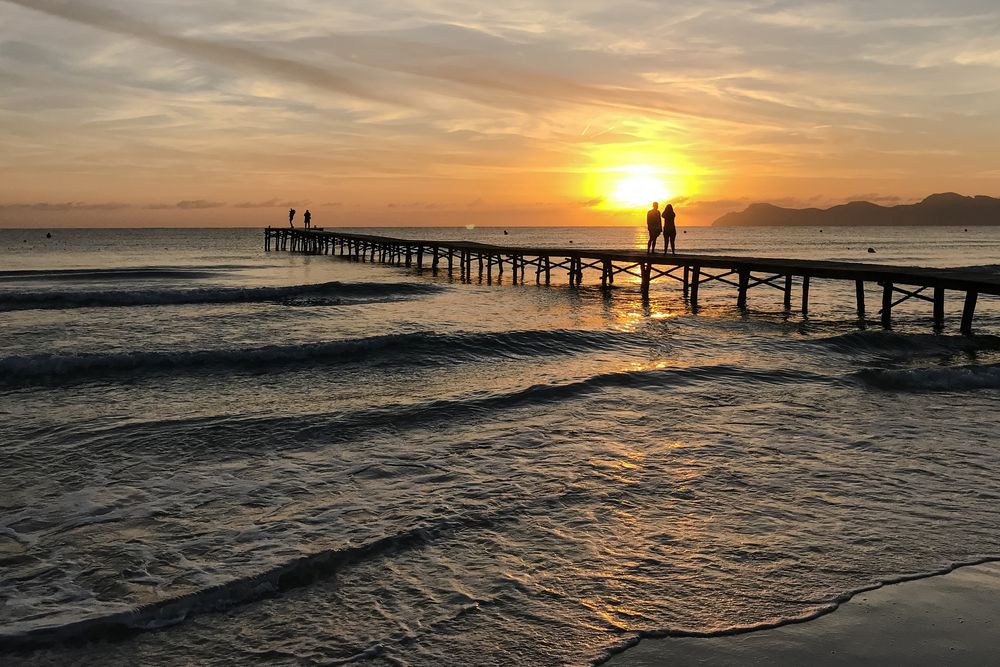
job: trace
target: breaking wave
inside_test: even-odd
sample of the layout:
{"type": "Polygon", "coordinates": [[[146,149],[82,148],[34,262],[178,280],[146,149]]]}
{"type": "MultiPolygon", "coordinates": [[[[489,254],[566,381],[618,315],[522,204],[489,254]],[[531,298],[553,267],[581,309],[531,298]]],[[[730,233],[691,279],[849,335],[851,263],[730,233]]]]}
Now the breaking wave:
{"type": "Polygon", "coordinates": [[[256,302],[283,301],[294,303],[296,299],[312,299],[312,305],[318,297],[328,305],[361,301],[386,300],[421,296],[441,291],[442,287],[428,283],[346,283],[336,281],[316,284],[273,287],[231,288],[146,289],[142,290],[52,291],[24,292],[0,294],[0,311],[105,307],[121,307],[155,305],[250,303],[256,302]]]}
{"type": "Polygon", "coordinates": [[[873,354],[881,356],[905,356],[936,355],[989,350],[1000,350],[1000,336],[989,335],[979,336],[947,336],[931,334],[904,334],[886,331],[856,331],[807,342],[807,344],[816,345],[848,355],[863,353],[873,354]]]}
{"type": "Polygon", "coordinates": [[[0,651],[21,651],[47,647],[54,643],[72,641],[90,641],[121,638],[134,633],[176,625],[194,614],[218,611],[268,598],[332,575],[340,568],[370,558],[376,558],[395,551],[417,547],[440,536],[471,528],[490,526],[507,518],[502,516],[466,515],[422,524],[399,533],[383,537],[357,546],[324,550],[279,564],[257,574],[239,578],[208,588],[118,612],[66,623],[38,626],[8,633],[0,633],[0,651]]]}
{"type": "Polygon", "coordinates": [[[631,335],[592,331],[562,330],[549,331],[529,330],[497,333],[442,334],[429,332],[384,335],[340,341],[209,350],[153,351],[133,351],[108,353],[44,354],[0,358],[0,384],[12,385],[57,384],[124,374],[129,376],[191,370],[259,370],[306,362],[331,363],[364,360],[370,363],[391,361],[396,364],[426,363],[440,358],[450,362],[502,357],[558,355],[581,351],[616,349],[639,343],[631,335]]]}
{"type": "Polygon", "coordinates": [[[955,392],[994,389],[1000,389],[1000,364],[982,364],[947,367],[902,369],[868,369],[858,372],[855,377],[865,385],[880,389],[914,392],[935,392],[948,391],[955,392]]]}

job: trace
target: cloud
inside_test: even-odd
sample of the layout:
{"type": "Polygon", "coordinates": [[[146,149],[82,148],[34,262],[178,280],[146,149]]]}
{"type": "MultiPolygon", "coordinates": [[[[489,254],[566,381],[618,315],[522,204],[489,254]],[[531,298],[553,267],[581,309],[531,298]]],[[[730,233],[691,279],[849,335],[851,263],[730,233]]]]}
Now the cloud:
{"type": "Polygon", "coordinates": [[[904,201],[903,197],[896,195],[891,195],[876,193],[868,193],[864,194],[852,195],[844,198],[844,200],[849,202],[858,201],[865,201],[877,203],[897,204],[904,201]]]}
{"type": "Polygon", "coordinates": [[[242,209],[265,208],[272,208],[276,207],[281,208],[287,207],[291,208],[297,205],[309,205],[308,201],[299,203],[287,201],[282,201],[275,198],[269,200],[258,202],[245,202],[234,204],[232,207],[242,209]]]}
{"type": "Polygon", "coordinates": [[[183,200],[172,204],[166,203],[154,203],[143,206],[144,209],[151,210],[168,210],[172,209],[191,210],[217,208],[225,206],[224,202],[215,202],[201,199],[195,200],[183,200]]]}
{"type": "Polygon", "coordinates": [[[77,23],[138,39],[225,67],[254,72],[262,72],[280,79],[298,82],[334,93],[371,101],[399,103],[399,99],[371,90],[344,73],[338,72],[329,67],[319,67],[279,56],[263,53],[246,47],[199,38],[171,34],[150,23],[129,16],[116,10],[99,7],[77,0],[66,2],[59,0],[4,0],[12,4],[77,23]]]}
{"type": "Polygon", "coordinates": [[[225,206],[225,202],[215,202],[202,199],[196,200],[187,200],[179,201],[176,205],[177,208],[186,210],[197,209],[202,209],[217,208],[225,206]]]}
{"type": "Polygon", "coordinates": [[[12,203],[0,204],[0,210],[27,210],[41,212],[93,211],[111,211],[132,208],[131,204],[116,202],[94,203],[72,202],[35,202],[33,203],[12,203]]]}
{"type": "Polygon", "coordinates": [[[598,206],[604,202],[604,197],[596,197],[579,203],[580,207],[590,208],[598,206]]]}

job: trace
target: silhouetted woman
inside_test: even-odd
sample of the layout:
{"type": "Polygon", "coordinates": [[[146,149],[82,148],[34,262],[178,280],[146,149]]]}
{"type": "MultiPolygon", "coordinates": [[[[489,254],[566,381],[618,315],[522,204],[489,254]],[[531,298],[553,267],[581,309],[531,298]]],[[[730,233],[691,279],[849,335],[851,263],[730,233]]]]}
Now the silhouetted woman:
{"type": "Polygon", "coordinates": [[[654,252],[657,239],[661,232],[660,213],[658,207],[658,202],[653,202],[652,207],[647,213],[647,226],[649,234],[649,240],[647,244],[647,253],[654,252]]]}
{"type": "Polygon", "coordinates": [[[293,220],[296,212],[294,208],[290,208],[289,211],[289,223],[290,227],[294,227],[293,220]]]}
{"type": "Polygon", "coordinates": [[[672,253],[676,254],[676,248],[675,244],[676,238],[676,233],[675,220],[676,216],[672,204],[667,204],[662,214],[663,222],[664,248],[664,255],[669,249],[672,253]]]}

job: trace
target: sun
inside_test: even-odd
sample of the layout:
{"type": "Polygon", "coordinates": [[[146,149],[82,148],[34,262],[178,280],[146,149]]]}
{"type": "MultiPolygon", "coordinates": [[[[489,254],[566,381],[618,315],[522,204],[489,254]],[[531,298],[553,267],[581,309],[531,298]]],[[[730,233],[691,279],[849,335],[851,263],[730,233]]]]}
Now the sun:
{"type": "Polygon", "coordinates": [[[635,210],[648,208],[653,201],[664,202],[678,195],[678,181],[671,171],[646,163],[627,164],[600,168],[593,172],[587,186],[587,191],[601,200],[600,207],[606,210],[635,210]]]}
{"type": "Polygon", "coordinates": [[[619,208],[632,208],[649,206],[651,202],[669,199],[670,194],[664,181],[653,173],[636,172],[628,173],[617,180],[609,197],[609,204],[619,208]]]}

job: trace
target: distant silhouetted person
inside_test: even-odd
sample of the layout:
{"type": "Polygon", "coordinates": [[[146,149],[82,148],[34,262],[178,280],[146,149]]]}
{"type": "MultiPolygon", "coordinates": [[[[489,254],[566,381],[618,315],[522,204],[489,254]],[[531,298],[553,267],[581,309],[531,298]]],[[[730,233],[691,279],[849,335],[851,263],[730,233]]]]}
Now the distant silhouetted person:
{"type": "Polygon", "coordinates": [[[649,234],[649,240],[647,244],[647,253],[654,252],[657,239],[662,231],[661,226],[661,215],[658,206],[658,202],[653,202],[652,207],[647,213],[647,219],[646,221],[649,234]]]}
{"type": "Polygon", "coordinates": [[[666,254],[668,250],[675,254],[676,252],[676,229],[675,224],[676,214],[673,208],[672,204],[667,204],[662,214],[663,221],[664,253],[666,254]]]}
{"type": "Polygon", "coordinates": [[[312,215],[310,211],[307,209],[304,214],[303,219],[305,228],[310,228],[312,215]]]}
{"type": "Polygon", "coordinates": [[[290,208],[289,211],[289,221],[290,227],[294,227],[293,220],[296,212],[294,208],[290,208]]]}

